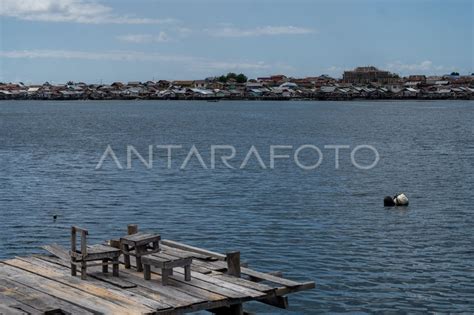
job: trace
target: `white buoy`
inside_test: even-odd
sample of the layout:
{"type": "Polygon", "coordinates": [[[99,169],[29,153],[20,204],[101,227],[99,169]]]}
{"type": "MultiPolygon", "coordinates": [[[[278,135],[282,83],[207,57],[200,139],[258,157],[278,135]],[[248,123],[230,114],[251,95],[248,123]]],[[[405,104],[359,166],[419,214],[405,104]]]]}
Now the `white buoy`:
{"type": "Polygon", "coordinates": [[[409,202],[407,196],[405,194],[401,193],[394,197],[394,202],[396,206],[408,206],[409,202]]]}

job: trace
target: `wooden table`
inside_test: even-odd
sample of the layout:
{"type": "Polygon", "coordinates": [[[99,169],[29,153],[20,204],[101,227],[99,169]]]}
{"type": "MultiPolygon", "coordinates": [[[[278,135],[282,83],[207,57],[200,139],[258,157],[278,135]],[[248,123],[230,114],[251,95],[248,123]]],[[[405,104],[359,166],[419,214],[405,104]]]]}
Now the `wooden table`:
{"type": "Polygon", "coordinates": [[[157,255],[143,257],[142,262],[144,266],[144,280],[151,280],[151,266],[161,269],[161,273],[162,283],[164,286],[168,284],[168,277],[173,275],[173,267],[184,267],[184,275],[185,281],[191,281],[191,269],[192,259],[191,257],[179,258],[171,258],[167,255],[161,255],[157,254],[157,255]]]}
{"type": "Polygon", "coordinates": [[[136,265],[139,272],[143,271],[142,262],[142,256],[149,255],[160,251],[159,242],[161,238],[160,235],[155,234],[143,233],[136,233],[129,235],[125,236],[120,239],[120,243],[121,249],[124,255],[124,260],[125,266],[128,270],[130,267],[130,255],[136,257],[136,265]]]}

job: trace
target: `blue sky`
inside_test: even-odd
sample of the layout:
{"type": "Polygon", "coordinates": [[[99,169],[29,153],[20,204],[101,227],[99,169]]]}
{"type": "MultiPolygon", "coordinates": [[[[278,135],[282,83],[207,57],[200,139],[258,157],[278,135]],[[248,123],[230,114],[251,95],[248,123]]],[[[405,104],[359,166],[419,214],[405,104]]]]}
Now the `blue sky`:
{"type": "Polygon", "coordinates": [[[335,0],[329,1],[231,0],[137,0],[133,1],[77,0],[0,0],[0,81],[21,81],[31,83],[76,81],[99,82],[163,79],[198,79],[230,72],[242,72],[252,77],[281,73],[297,77],[312,76],[324,74],[340,77],[343,71],[361,65],[373,65],[402,75],[413,74],[442,74],[457,71],[463,74],[474,73],[473,0],[430,1],[412,0],[335,0]]]}

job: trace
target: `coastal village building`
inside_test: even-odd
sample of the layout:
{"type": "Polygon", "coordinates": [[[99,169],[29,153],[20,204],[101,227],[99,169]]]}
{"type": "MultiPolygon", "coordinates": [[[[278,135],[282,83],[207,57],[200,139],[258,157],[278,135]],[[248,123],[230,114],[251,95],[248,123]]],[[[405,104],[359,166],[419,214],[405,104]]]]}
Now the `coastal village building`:
{"type": "Polygon", "coordinates": [[[381,99],[474,99],[474,75],[451,75],[438,76],[412,75],[402,78],[387,71],[381,71],[374,67],[359,67],[352,71],[345,71],[343,79],[336,79],[326,75],[301,78],[296,78],[279,75],[250,79],[244,83],[240,83],[232,77],[225,82],[220,82],[217,76],[200,80],[183,80],[170,82],[166,80],[148,81],[115,82],[111,84],[87,84],[83,82],[74,83],[70,81],[65,84],[51,84],[46,82],[41,85],[26,85],[22,83],[0,83],[0,99],[86,100],[139,99],[205,99],[209,100],[224,99],[248,99],[271,100],[303,99],[322,100],[381,99]]]}
{"type": "Polygon", "coordinates": [[[345,71],[343,75],[343,83],[362,84],[367,84],[376,82],[377,83],[387,84],[395,82],[399,80],[399,77],[387,71],[380,70],[375,67],[371,66],[365,67],[358,67],[351,71],[345,71]]]}
{"type": "Polygon", "coordinates": [[[172,85],[177,86],[184,88],[190,88],[194,86],[194,80],[177,80],[172,82],[172,85]]]}

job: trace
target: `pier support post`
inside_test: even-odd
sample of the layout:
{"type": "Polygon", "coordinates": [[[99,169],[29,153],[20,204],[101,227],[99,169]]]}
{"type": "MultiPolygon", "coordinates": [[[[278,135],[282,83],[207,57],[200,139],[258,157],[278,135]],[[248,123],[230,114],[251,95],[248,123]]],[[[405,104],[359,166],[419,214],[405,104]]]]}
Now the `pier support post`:
{"type": "Polygon", "coordinates": [[[104,273],[108,273],[108,267],[107,262],[108,264],[108,259],[103,259],[102,262],[103,266],[102,264],[102,272],[104,273]]]}
{"type": "Polygon", "coordinates": [[[222,307],[214,309],[208,310],[210,312],[216,315],[242,315],[246,314],[244,313],[242,304],[237,304],[226,307],[222,307]]]}
{"type": "Polygon", "coordinates": [[[127,227],[127,231],[129,236],[130,235],[138,233],[138,225],[134,224],[130,224],[127,227]]]}
{"type": "MultiPolygon", "coordinates": [[[[240,251],[236,251],[234,252],[230,252],[226,253],[227,270],[227,274],[237,277],[241,278],[240,251]]],[[[233,315],[243,315],[243,304],[241,303],[239,304],[231,305],[228,310],[228,314],[233,315]]]]}
{"type": "Polygon", "coordinates": [[[236,252],[230,252],[226,253],[227,270],[227,274],[237,277],[241,277],[240,253],[239,251],[234,251],[236,252]]]}
{"type": "MultiPolygon", "coordinates": [[[[130,259],[130,255],[128,254],[129,250],[130,250],[128,245],[126,244],[121,244],[121,248],[124,254],[124,262],[126,270],[131,268],[130,259]]],[[[130,235],[138,233],[138,226],[135,224],[129,224],[127,227],[127,234],[130,235]]]]}

